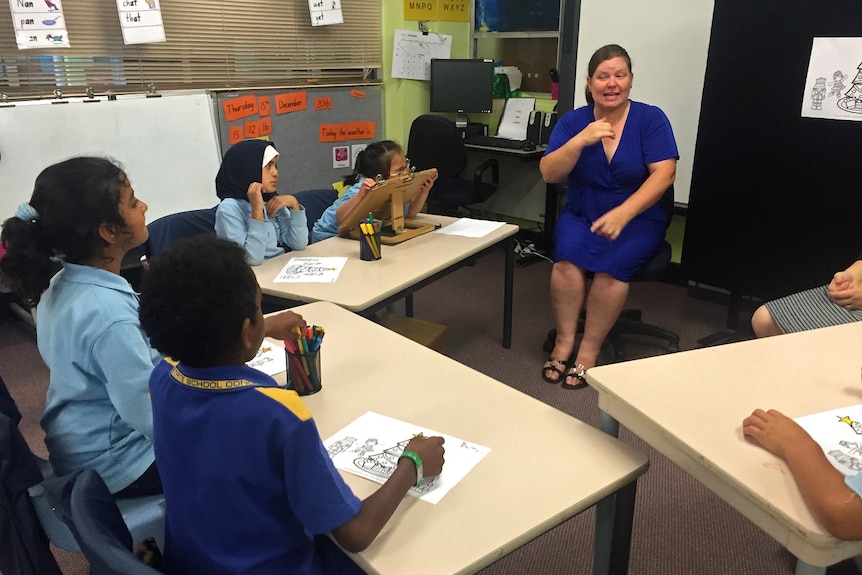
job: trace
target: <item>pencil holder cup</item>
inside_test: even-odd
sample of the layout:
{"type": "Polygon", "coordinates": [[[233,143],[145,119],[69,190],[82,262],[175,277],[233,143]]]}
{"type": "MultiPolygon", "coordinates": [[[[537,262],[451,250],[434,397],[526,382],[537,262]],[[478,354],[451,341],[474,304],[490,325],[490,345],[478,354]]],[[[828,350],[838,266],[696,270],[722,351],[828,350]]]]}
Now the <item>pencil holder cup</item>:
{"type": "Polygon", "coordinates": [[[303,353],[296,353],[286,350],[287,380],[287,388],[296,391],[299,396],[314,394],[322,389],[320,351],[319,347],[317,350],[303,353]]]}
{"type": "Polygon", "coordinates": [[[381,249],[381,234],[378,230],[375,234],[360,234],[360,260],[372,261],[381,259],[382,254],[381,249]]]}

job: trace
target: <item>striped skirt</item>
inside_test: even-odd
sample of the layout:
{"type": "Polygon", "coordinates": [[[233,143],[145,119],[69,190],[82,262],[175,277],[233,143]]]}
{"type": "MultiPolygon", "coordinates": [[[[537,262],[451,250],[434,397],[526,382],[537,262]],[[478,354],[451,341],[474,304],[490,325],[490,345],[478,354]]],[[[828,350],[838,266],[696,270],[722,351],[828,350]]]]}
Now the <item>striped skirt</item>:
{"type": "Polygon", "coordinates": [[[784,333],[791,333],[849,323],[862,320],[862,310],[848,310],[836,304],[830,299],[826,285],[793,294],[767,302],[765,306],[775,322],[784,333]]]}

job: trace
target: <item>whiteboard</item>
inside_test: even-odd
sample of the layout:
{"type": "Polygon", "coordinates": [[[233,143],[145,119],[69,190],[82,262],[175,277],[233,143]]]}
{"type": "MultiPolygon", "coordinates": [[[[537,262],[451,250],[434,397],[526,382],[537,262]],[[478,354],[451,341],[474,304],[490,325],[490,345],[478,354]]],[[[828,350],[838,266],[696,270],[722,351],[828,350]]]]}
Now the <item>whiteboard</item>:
{"type": "Polygon", "coordinates": [[[613,43],[621,45],[631,56],[634,78],[630,99],[658,106],[667,114],[673,129],[680,155],[674,187],[676,202],[688,204],[692,171],[714,4],[713,0],[581,0],[575,92],[575,108],[586,104],[584,90],[588,62],[595,49],[613,43]]]}
{"type": "Polygon", "coordinates": [[[12,216],[20,202],[29,200],[36,176],[47,166],[73,156],[84,155],[110,156],[122,164],[138,197],[148,204],[147,221],[151,222],[158,217],[183,210],[212,207],[218,202],[214,187],[214,179],[221,162],[212,99],[206,92],[163,94],[159,99],[140,96],[121,96],[115,101],[83,102],[81,98],[64,104],[53,104],[49,101],[15,103],[14,107],[0,108],[0,222],[12,216]]]}

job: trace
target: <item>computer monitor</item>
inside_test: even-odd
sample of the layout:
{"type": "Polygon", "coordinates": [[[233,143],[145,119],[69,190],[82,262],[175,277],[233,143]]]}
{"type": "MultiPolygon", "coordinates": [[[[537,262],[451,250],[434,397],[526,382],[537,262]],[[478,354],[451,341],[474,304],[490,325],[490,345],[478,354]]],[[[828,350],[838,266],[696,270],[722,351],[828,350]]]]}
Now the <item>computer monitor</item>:
{"type": "Polygon", "coordinates": [[[430,111],[456,113],[456,126],[466,127],[468,120],[467,113],[490,113],[493,105],[494,62],[486,59],[431,59],[430,70],[430,111]]]}

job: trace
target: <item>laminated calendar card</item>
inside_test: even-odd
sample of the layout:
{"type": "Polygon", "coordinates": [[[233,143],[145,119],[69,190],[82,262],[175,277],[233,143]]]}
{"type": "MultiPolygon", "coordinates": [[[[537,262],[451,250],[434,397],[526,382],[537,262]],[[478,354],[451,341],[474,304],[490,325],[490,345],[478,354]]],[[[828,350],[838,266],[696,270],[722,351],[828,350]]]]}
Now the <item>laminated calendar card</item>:
{"type": "Polygon", "coordinates": [[[415,437],[421,434],[427,437],[439,436],[444,438],[445,462],[441,474],[434,477],[425,477],[419,487],[411,487],[408,493],[425,501],[436,504],[490,452],[489,448],[406,422],[369,411],[361,416],[326,440],[324,444],[336,468],[365,478],[380,484],[384,483],[394,471],[405,446],[415,437]]]}

